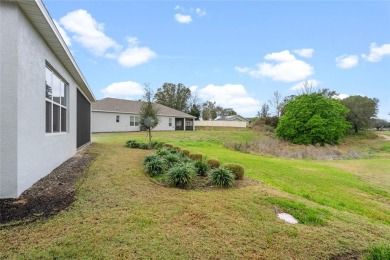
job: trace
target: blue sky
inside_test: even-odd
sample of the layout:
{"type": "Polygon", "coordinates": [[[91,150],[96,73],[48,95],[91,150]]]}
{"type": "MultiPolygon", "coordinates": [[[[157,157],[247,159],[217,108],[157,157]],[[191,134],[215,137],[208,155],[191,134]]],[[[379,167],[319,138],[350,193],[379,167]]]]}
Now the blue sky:
{"type": "Polygon", "coordinates": [[[162,86],[164,82],[182,83],[196,92],[200,101],[212,100],[225,107],[231,107],[244,116],[255,116],[262,104],[268,102],[276,89],[284,96],[298,93],[303,81],[308,80],[314,87],[334,90],[343,95],[363,95],[380,99],[379,117],[390,119],[390,29],[390,1],[384,1],[232,1],[57,1],[43,0],[64,38],[97,99],[109,96],[118,98],[137,99],[141,98],[144,83],[149,83],[154,90],[162,86]]]}

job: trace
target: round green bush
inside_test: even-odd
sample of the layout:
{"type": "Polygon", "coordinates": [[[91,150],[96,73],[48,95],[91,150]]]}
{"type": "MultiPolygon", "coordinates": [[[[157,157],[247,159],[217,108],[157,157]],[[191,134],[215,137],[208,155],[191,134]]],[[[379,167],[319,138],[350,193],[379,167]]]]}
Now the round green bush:
{"type": "Polygon", "coordinates": [[[202,154],[191,154],[190,153],[189,158],[195,161],[202,161],[202,156],[203,158],[202,154]]]}
{"type": "Polygon", "coordinates": [[[156,153],[161,156],[168,156],[166,155],[171,154],[171,152],[169,148],[164,148],[166,147],[159,149],[156,153]]]}
{"type": "Polygon", "coordinates": [[[131,140],[127,141],[127,143],[128,147],[133,148],[139,148],[139,143],[135,140],[131,140]]]}
{"type": "Polygon", "coordinates": [[[229,170],[235,175],[235,179],[238,180],[242,180],[244,176],[244,170],[243,166],[237,164],[227,163],[229,164],[224,164],[224,168],[229,170]]]}
{"type": "Polygon", "coordinates": [[[171,167],[176,164],[180,162],[181,160],[180,156],[179,155],[170,153],[171,154],[169,154],[165,156],[164,157],[164,158],[166,161],[169,167],[171,167]]]}
{"type": "Polygon", "coordinates": [[[208,169],[209,171],[209,166],[206,162],[202,161],[195,161],[194,166],[197,174],[201,176],[206,176],[208,169]]]}
{"type": "Polygon", "coordinates": [[[213,169],[219,168],[220,164],[220,162],[216,159],[208,159],[207,162],[210,166],[212,170],[213,169]]]}
{"type": "Polygon", "coordinates": [[[155,153],[153,153],[148,155],[147,155],[144,160],[144,165],[145,165],[151,161],[155,160],[156,159],[160,158],[160,156],[155,153]]]}
{"type": "Polygon", "coordinates": [[[214,169],[210,172],[209,177],[212,183],[213,184],[217,186],[224,187],[232,187],[234,184],[234,176],[232,172],[224,168],[217,168],[215,169],[214,169]]]}
{"type": "Polygon", "coordinates": [[[144,167],[146,172],[151,176],[153,177],[154,176],[164,173],[165,169],[166,169],[167,163],[165,159],[161,157],[157,157],[147,163],[146,163],[144,167]]]}
{"type": "Polygon", "coordinates": [[[163,142],[157,142],[154,147],[155,149],[159,149],[163,148],[164,144],[163,142]]]}
{"type": "Polygon", "coordinates": [[[146,143],[139,143],[139,148],[142,149],[146,149],[144,150],[149,149],[149,145],[146,143]]]}
{"type": "Polygon", "coordinates": [[[195,170],[193,165],[189,163],[182,163],[174,166],[168,171],[167,178],[168,183],[172,186],[184,188],[190,185],[192,181],[195,176],[195,170]]]}

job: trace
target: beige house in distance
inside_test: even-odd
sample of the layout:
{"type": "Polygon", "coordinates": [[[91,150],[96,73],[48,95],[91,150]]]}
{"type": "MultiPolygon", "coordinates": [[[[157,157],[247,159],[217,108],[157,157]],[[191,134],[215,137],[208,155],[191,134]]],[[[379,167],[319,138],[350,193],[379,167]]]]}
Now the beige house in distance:
{"type": "MultiPolygon", "coordinates": [[[[101,132],[124,132],[139,131],[141,130],[139,122],[140,118],[139,112],[141,107],[142,102],[123,99],[109,98],[105,98],[92,104],[92,132],[96,133],[101,132]]],[[[194,125],[195,117],[180,111],[155,103],[159,110],[159,124],[152,130],[157,131],[184,131],[195,130],[194,125]]]]}

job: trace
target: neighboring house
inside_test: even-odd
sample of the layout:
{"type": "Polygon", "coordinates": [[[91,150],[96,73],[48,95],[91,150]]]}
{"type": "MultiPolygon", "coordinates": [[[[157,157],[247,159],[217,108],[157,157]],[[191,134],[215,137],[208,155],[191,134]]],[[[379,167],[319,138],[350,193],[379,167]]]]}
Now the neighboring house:
{"type": "Polygon", "coordinates": [[[247,122],[249,121],[245,118],[239,115],[232,115],[230,116],[221,116],[216,118],[215,121],[236,121],[247,122]]]}
{"type": "MultiPolygon", "coordinates": [[[[134,101],[122,99],[110,98],[105,98],[92,104],[92,132],[118,132],[141,131],[139,123],[140,119],[140,115],[139,115],[142,102],[140,101],[134,101]]],[[[191,115],[156,103],[156,105],[159,110],[158,114],[160,122],[153,130],[158,131],[193,130],[194,130],[194,121],[195,117],[191,115]]]]}
{"type": "Polygon", "coordinates": [[[0,198],[13,198],[17,197],[39,179],[45,176],[76,153],[77,149],[91,142],[90,120],[91,114],[91,104],[95,99],[82,74],[44,5],[41,0],[17,1],[13,0],[1,1],[0,0],[0,198]]]}

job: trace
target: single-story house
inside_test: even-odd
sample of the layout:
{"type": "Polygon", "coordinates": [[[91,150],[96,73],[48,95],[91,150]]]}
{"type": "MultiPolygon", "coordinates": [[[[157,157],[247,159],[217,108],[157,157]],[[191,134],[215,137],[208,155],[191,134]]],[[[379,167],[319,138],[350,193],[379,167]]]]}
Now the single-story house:
{"type": "Polygon", "coordinates": [[[230,116],[220,116],[215,119],[215,121],[234,121],[249,122],[248,120],[243,117],[239,115],[232,115],[230,116]]]}
{"type": "Polygon", "coordinates": [[[91,103],[95,101],[94,96],[54,23],[41,0],[18,1],[14,0],[0,1],[0,198],[16,198],[24,191],[76,153],[77,149],[91,143],[91,103]]]}
{"type": "MultiPolygon", "coordinates": [[[[112,98],[105,98],[92,104],[92,132],[119,132],[140,131],[140,109],[143,101],[136,101],[112,98]]],[[[194,123],[195,117],[180,111],[155,103],[158,109],[159,123],[153,130],[157,131],[194,130],[194,123]]]]}

